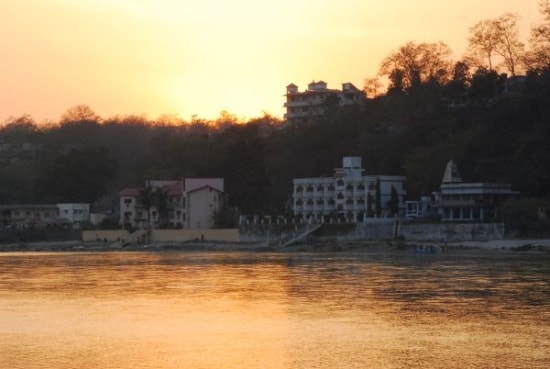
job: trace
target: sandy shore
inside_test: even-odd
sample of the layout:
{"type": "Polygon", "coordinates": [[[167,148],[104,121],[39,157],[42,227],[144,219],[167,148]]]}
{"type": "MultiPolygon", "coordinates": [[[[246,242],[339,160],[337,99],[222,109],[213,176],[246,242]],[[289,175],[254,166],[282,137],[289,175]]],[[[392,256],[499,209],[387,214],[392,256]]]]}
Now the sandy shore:
{"type": "Polygon", "coordinates": [[[397,240],[387,241],[342,241],[307,243],[298,244],[283,248],[263,243],[224,243],[208,241],[180,242],[158,242],[146,244],[127,244],[73,241],[53,242],[35,242],[23,244],[0,244],[0,252],[16,252],[20,251],[35,252],[81,252],[134,251],[154,252],[171,251],[237,251],[270,252],[341,252],[345,251],[384,252],[403,252],[429,248],[435,252],[445,252],[449,253],[466,251],[471,252],[533,252],[545,254],[550,254],[550,239],[503,239],[501,240],[453,242],[444,243],[438,242],[425,242],[415,241],[405,242],[397,240]]]}

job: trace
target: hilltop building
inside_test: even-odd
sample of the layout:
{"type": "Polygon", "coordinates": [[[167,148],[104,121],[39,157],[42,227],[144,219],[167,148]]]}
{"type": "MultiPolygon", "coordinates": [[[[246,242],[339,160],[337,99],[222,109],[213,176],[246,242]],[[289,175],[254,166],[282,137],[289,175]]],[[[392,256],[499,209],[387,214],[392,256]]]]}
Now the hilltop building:
{"type": "Polygon", "coordinates": [[[157,228],[163,225],[180,229],[207,229],[213,227],[213,214],[222,209],[225,204],[224,183],[223,178],[185,178],[181,180],[150,180],[145,183],[145,188],[150,188],[151,192],[159,191],[163,193],[164,204],[153,201],[149,212],[145,207],[142,194],[144,188],[125,188],[119,193],[120,201],[120,225],[142,229],[149,228],[157,228]]]}
{"type": "Polygon", "coordinates": [[[312,81],[308,86],[307,90],[303,92],[299,92],[297,84],[289,84],[286,88],[286,102],[284,105],[287,111],[284,117],[288,123],[305,122],[324,115],[327,109],[333,103],[340,105],[338,106],[363,105],[366,101],[366,94],[348,82],[342,84],[342,90],[332,89],[327,89],[327,84],[323,81],[312,81]]]}
{"type": "Polygon", "coordinates": [[[333,177],[309,178],[293,179],[293,212],[295,216],[311,220],[324,222],[331,218],[337,218],[349,222],[363,221],[368,217],[386,217],[403,215],[405,207],[404,200],[406,193],[404,186],[405,177],[401,176],[377,175],[363,175],[362,162],[361,157],[344,157],[342,168],[335,168],[333,177]],[[391,204],[393,191],[396,203],[397,214],[392,214],[391,204]],[[377,191],[380,195],[380,209],[376,208],[377,191]]]}
{"type": "Polygon", "coordinates": [[[451,160],[447,164],[439,191],[433,193],[434,202],[435,208],[443,221],[476,221],[490,219],[499,219],[500,215],[499,208],[501,203],[508,199],[519,196],[519,192],[511,190],[511,184],[491,183],[464,183],[455,163],[451,160]]]}

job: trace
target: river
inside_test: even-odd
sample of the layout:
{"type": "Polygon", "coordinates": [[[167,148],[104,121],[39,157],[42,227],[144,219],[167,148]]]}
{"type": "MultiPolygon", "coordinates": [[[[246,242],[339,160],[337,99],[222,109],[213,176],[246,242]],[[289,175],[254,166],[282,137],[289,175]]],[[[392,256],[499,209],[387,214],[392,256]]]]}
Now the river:
{"type": "Polygon", "coordinates": [[[214,252],[112,253],[0,253],[0,369],[70,368],[74,369],[203,368],[547,368],[550,362],[550,257],[543,254],[414,255],[407,253],[308,253],[286,254],[278,253],[214,252]]]}

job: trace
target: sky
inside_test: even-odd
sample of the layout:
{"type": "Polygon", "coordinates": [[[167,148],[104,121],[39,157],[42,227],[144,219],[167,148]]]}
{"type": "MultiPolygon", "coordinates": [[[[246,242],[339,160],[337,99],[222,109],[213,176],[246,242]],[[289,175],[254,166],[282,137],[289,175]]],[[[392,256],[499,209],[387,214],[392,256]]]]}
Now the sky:
{"type": "Polygon", "coordinates": [[[510,12],[520,15],[520,31],[523,39],[527,40],[531,26],[541,21],[537,0],[234,0],[0,0],[0,124],[10,118],[29,114],[38,122],[57,121],[66,110],[83,103],[103,118],[119,115],[144,115],[151,120],[163,115],[175,115],[186,120],[196,118],[215,119],[224,110],[244,120],[268,114],[283,118],[285,86],[293,82],[303,91],[312,80],[323,80],[332,88],[341,88],[341,83],[350,82],[361,89],[365,78],[375,76],[383,58],[407,42],[444,42],[450,46],[457,61],[466,49],[469,28],[479,21],[510,12]]]}

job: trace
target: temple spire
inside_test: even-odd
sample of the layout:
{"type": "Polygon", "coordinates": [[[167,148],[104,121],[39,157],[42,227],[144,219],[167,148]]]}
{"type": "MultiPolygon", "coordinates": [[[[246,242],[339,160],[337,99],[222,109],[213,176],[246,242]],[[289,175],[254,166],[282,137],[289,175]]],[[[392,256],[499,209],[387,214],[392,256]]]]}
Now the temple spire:
{"type": "Polygon", "coordinates": [[[459,171],[456,165],[453,160],[450,160],[447,164],[444,174],[442,182],[442,184],[457,183],[462,183],[462,179],[459,171]]]}

